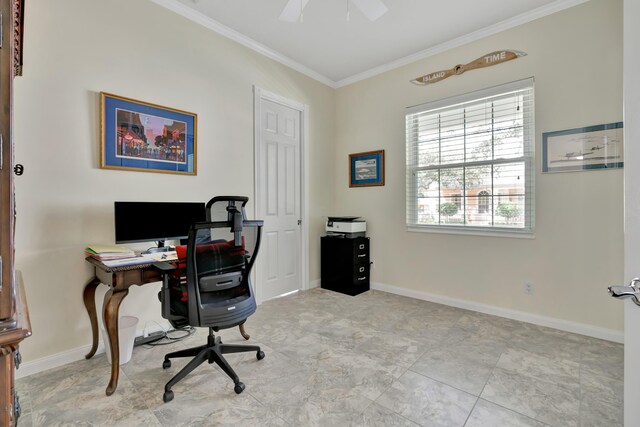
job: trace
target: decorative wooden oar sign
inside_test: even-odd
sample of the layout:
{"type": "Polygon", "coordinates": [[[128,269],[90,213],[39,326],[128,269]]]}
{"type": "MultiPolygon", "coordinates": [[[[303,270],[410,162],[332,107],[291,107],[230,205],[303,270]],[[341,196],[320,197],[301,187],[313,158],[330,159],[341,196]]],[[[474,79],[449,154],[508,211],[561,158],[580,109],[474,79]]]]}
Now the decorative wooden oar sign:
{"type": "Polygon", "coordinates": [[[527,55],[526,53],[520,51],[510,50],[503,50],[499,51],[495,51],[481,57],[465,65],[459,64],[451,69],[431,73],[417,78],[410,81],[413,83],[419,85],[425,85],[435,83],[454,75],[461,75],[466,71],[491,66],[505,62],[527,55]]]}

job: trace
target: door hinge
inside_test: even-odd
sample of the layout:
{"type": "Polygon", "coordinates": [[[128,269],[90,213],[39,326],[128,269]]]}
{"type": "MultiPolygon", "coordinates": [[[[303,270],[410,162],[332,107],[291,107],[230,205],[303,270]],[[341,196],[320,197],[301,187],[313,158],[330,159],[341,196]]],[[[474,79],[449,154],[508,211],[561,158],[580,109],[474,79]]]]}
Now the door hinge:
{"type": "Polygon", "coordinates": [[[2,44],[3,39],[2,34],[3,13],[1,11],[0,13],[0,50],[2,47],[3,42],[2,44]]]}
{"type": "Polygon", "coordinates": [[[0,290],[2,290],[2,276],[3,278],[2,269],[2,258],[0,255],[0,290]]]}
{"type": "Polygon", "coordinates": [[[4,135],[0,134],[0,170],[4,169],[3,168],[3,136],[4,135]]]}
{"type": "Polygon", "coordinates": [[[302,220],[299,219],[297,222],[297,223],[299,227],[302,223],[302,220]]]}

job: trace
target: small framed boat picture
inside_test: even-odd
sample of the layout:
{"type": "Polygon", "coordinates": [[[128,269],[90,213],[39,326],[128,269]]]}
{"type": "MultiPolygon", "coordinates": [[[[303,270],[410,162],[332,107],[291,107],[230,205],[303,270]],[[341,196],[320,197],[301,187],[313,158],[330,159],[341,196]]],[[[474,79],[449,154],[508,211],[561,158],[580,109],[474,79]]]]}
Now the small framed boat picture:
{"type": "Polygon", "coordinates": [[[378,150],[367,152],[357,153],[349,155],[349,174],[350,178],[349,185],[351,187],[380,186],[384,186],[385,183],[384,150],[378,150]]]}
{"type": "Polygon", "coordinates": [[[614,123],[543,133],[542,144],[542,173],[581,171],[585,170],[622,168],[624,163],[623,140],[623,122],[614,123]]]}
{"type": "Polygon", "coordinates": [[[196,175],[197,125],[197,115],[184,111],[101,92],[100,167],[104,169],[112,169],[192,175],[196,175]]]}

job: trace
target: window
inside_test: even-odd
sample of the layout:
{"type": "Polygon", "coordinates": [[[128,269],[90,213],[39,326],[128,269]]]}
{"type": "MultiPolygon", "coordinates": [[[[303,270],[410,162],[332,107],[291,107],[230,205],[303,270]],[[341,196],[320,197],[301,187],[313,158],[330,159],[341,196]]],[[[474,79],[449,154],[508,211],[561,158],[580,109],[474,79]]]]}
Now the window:
{"type": "Polygon", "coordinates": [[[484,214],[489,212],[491,205],[490,194],[487,190],[483,190],[478,193],[477,204],[477,210],[478,214],[484,214]]]}
{"type": "Polygon", "coordinates": [[[533,230],[533,109],[533,79],[528,79],[456,97],[408,108],[406,116],[406,135],[407,225],[412,230],[431,230],[435,229],[519,233],[530,234],[533,230]]]}

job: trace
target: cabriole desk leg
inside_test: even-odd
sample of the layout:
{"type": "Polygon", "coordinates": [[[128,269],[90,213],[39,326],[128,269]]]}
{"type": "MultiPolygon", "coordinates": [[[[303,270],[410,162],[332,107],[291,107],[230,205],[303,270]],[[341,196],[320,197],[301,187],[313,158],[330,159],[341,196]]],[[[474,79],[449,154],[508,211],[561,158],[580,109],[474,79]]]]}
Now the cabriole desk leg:
{"type": "Polygon", "coordinates": [[[87,359],[91,358],[96,352],[98,345],[98,326],[95,299],[96,288],[100,283],[99,278],[95,277],[86,284],[83,293],[84,304],[90,318],[92,333],[92,346],[90,352],[84,357],[87,359]]]}
{"type": "Polygon", "coordinates": [[[106,395],[111,395],[116,391],[119,374],[119,349],[118,326],[119,308],[122,301],[129,293],[128,289],[115,292],[111,289],[105,294],[104,311],[104,323],[109,339],[112,365],[111,370],[111,378],[106,390],[106,395]]]}
{"type": "Polygon", "coordinates": [[[250,339],[250,335],[246,333],[244,325],[246,323],[244,322],[239,325],[239,327],[240,333],[246,341],[250,339]]]}

